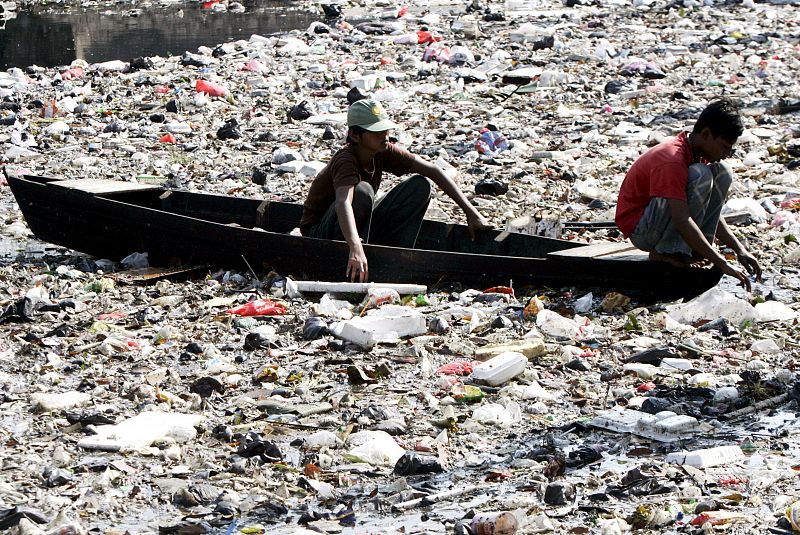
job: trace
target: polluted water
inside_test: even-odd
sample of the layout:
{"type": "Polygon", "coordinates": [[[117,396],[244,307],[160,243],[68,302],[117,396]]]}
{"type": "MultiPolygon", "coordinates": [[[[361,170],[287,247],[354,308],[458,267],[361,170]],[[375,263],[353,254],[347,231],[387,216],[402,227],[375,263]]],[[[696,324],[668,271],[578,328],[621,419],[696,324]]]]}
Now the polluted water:
{"type": "MultiPolygon", "coordinates": [[[[304,281],[262,266],[151,266],[147,250],[104,259],[35,240],[3,175],[0,182],[0,529],[12,534],[123,533],[413,534],[434,533],[800,533],[798,495],[800,383],[798,375],[800,288],[800,95],[797,5],[789,0],[728,2],[715,0],[388,2],[315,3],[298,0],[289,7],[311,18],[277,32],[259,27],[157,52],[129,44],[110,57],[88,57],[75,30],[75,56],[49,62],[21,54],[0,73],[0,151],[6,172],[75,180],[98,179],[255,199],[303,202],[312,179],[345,142],[347,104],[364,95],[379,101],[399,127],[391,133],[399,144],[442,168],[495,228],[586,243],[625,241],[613,223],[619,187],[628,168],[645,149],[692,126],[707,102],[724,94],[738,103],[745,128],[727,162],[736,175],[721,216],[764,269],[748,293],[730,278],[689,301],[656,301],[617,287],[466,287],[459,284],[343,289],[332,281],[304,281]]],[[[175,6],[211,27],[258,16],[256,4],[215,1],[175,6]]],[[[104,4],[63,4],[63,14],[87,8],[143,20],[167,6],[104,4]]],[[[463,224],[462,210],[435,188],[427,218],[463,224]]],[[[59,17],[55,7],[2,3],[8,30],[24,11],[59,17]]],[[[181,25],[161,19],[150,32],[181,25]]],[[[58,213],[66,227],[74,214],[58,213]]]]}

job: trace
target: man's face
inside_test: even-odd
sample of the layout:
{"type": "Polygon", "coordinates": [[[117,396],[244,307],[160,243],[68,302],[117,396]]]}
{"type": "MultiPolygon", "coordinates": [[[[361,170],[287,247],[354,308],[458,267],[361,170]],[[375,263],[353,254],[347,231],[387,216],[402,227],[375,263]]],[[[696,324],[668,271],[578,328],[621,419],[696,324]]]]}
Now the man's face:
{"type": "Polygon", "coordinates": [[[703,130],[702,136],[704,141],[703,146],[703,157],[711,163],[718,162],[732,155],[734,145],[736,140],[731,141],[726,139],[722,136],[714,136],[708,128],[703,130]]]}
{"type": "Polygon", "coordinates": [[[367,131],[363,132],[357,141],[361,146],[370,151],[376,153],[385,151],[388,147],[389,133],[391,131],[385,131],[375,132],[367,131]]]}

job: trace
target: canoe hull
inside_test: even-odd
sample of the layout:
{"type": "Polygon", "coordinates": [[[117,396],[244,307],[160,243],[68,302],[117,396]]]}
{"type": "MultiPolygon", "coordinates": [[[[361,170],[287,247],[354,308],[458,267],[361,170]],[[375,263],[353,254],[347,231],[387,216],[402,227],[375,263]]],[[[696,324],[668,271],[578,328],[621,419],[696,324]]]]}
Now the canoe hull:
{"type": "MultiPolygon", "coordinates": [[[[344,242],[314,239],[290,234],[292,216],[283,216],[287,221],[270,221],[280,232],[252,229],[270,214],[270,204],[262,201],[191,193],[148,192],[101,196],[78,190],[54,186],[45,177],[7,178],[29,227],[37,238],[98,257],[119,260],[133,252],[148,252],[152,265],[174,265],[184,263],[205,263],[245,270],[245,259],[254,269],[274,271],[300,279],[342,281],[348,257],[348,248],[344,242]],[[222,224],[235,212],[256,213],[252,220],[240,217],[240,225],[222,224]],[[194,203],[182,215],[160,209],[173,203],[194,203]],[[160,204],[149,207],[136,202],[137,196],[160,200],[160,204]]],[[[466,287],[484,288],[499,285],[560,287],[564,286],[593,287],[665,298],[693,296],[718,283],[721,274],[715,270],[688,270],[642,261],[623,262],[598,259],[546,256],[551,252],[573,248],[581,244],[515,234],[508,244],[497,244],[492,233],[468,244],[464,226],[426,222],[419,241],[443,248],[448,240],[462,251],[400,248],[365,245],[372,281],[438,285],[459,283],[466,287]],[[532,256],[506,256],[502,252],[518,254],[525,248],[532,256]]]]}

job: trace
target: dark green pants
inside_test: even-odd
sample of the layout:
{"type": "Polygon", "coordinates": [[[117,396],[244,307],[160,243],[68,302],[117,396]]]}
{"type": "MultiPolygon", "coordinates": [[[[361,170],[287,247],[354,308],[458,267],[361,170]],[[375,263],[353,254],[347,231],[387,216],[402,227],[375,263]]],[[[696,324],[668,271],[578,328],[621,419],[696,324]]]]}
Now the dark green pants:
{"type": "MultiPolygon", "coordinates": [[[[431,197],[431,187],[429,181],[421,175],[414,175],[400,183],[375,203],[375,193],[371,185],[362,181],[354,187],[352,206],[354,216],[359,235],[364,242],[373,244],[413,248],[431,197]]],[[[331,205],[318,224],[312,225],[304,232],[306,236],[323,239],[340,240],[344,239],[334,205],[331,205]]]]}

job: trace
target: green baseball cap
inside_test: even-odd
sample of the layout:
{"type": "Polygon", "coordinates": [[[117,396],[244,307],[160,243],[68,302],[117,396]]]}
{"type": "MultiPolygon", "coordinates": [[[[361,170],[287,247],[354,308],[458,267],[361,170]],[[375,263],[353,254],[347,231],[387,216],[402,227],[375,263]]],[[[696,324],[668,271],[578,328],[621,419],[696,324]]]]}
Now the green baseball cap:
{"type": "Polygon", "coordinates": [[[372,99],[362,99],[351,104],[348,111],[347,120],[348,127],[357,126],[372,132],[380,132],[396,128],[399,126],[389,119],[388,115],[382,105],[378,102],[372,99]]]}

